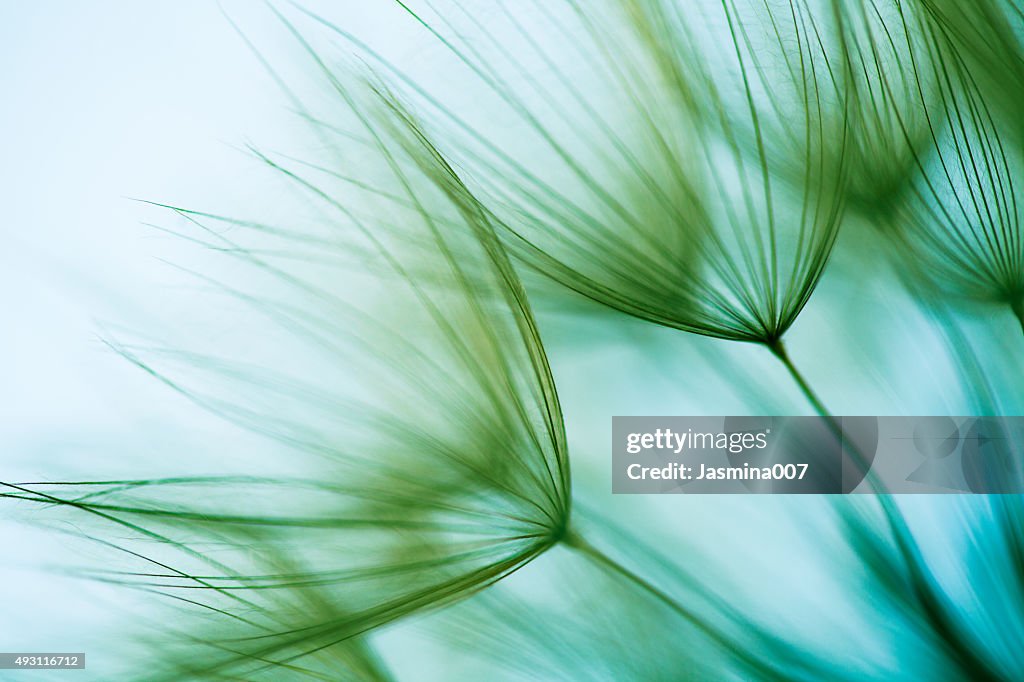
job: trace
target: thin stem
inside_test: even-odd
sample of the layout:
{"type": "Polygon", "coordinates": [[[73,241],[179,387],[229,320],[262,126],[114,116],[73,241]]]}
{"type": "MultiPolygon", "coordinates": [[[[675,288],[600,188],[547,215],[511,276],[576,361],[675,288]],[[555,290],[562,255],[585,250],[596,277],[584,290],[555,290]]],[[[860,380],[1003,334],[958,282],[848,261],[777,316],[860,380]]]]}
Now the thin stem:
{"type": "Polygon", "coordinates": [[[837,440],[844,457],[849,457],[852,450],[851,460],[868,479],[876,493],[886,493],[884,485],[873,476],[870,464],[864,454],[854,441],[847,441],[839,419],[831,414],[819,397],[793,363],[789,356],[781,339],[777,339],[765,344],[786,368],[817,413],[823,418],[837,440]]]}
{"type": "Polygon", "coordinates": [[[612,558],[591,544],[576,532],[569,530],[563,538],[565,545],[580,553],[598,565],[629,581],[650,595],[694,626],[711,639],[736,655],[751,668],[756,669],[769,678],[775,678],[781,675],[781,670],[751,654],[731,637],[706,621],[649,581],[612,558]]]}
{"type": "Polygon", "coordinates": [[[586,556],[600,565],[626,578],[650,594],[679,615],[696,624],[700,623],[699,619],[689,610],[666,593],[642,577],[625,567],[591,544],[580,535],[569,530],[563,539],[566,545],[586,556]]]}
{"type": "Polygon", "coordinates": [[[801,390],[804,395],[814,408],[819,415],[827,419],[832,420],[831,414],[803,376],[790,359],[783,343],[780,338],[766,344],[769,349],[780,361],[786,368],[801,390]]]}
{"type": "MultiPolygon", "coordinates": [[[[899,553],[903,559],[910,574],[918,604],[939,635],[950,647],[951,653],[959,664],[979,679],[995,680],[999,677],[993,674],[984,660],[966,647],[944,601],[931,576],[910,530],[883,483],[879,480],[856,443],[844,440],[844,433],[838,419],[832,416],[791,360],[781,339],[765,344],[787,369],[807,399],[828,424],[841,445],[845,457],[852,450],[854,463],[864,471],[870,485],[876,493],[899,553]]],[[[1012,306],[1024,330],[1024,300],[1019,300],[1012,306]]]]}
{"type": "MultiPolygon", "coordinates": [[[[786,368],[816,412],[823,418],[837,440],[845,456],[847,451],[844,433],[838,419],[832,415],[801,373],[796,367],[790,358],[781,339],[777,339],[765,344],[786,368]]],[[[851,442],[850,445],[854,453],[854,462],[866,476],[870,470],[870,465],[856,444],[851,442]]],[[[884,489],[875,488],[877,492],[884,492],[884,489]]]]}

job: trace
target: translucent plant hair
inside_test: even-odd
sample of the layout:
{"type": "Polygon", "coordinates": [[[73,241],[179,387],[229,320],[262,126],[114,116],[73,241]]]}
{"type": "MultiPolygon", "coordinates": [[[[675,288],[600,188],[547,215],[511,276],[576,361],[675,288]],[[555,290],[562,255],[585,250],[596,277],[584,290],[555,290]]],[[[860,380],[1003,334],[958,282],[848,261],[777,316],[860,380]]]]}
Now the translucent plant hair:
{"type": "Polygon", "coordinates": [[[343,28],[314,17],[363,50],[369,60],[416,108],[425,131],[454,165],[464,170],[467,184],[487,209],[513,254],[562,285],[607,306],[654,323],[710,337],[763,344],[784,362],[817,410],[825,408],[791,363],[780,340],[807,304],[829,260],[844,209],[847,168],[847,89],[827,56],[819,23],[830,16],[800,0],[782,4],[721,2],[682,6],[668,2],[611,2],[582,5],[571,0],[561,3],[529,2],[530,12],[515,12],[502,1],[485,18],[457,5],[427,16],[399,3],[448,53],[461,96],[477,92],[479,109],[494,112],[492,120],[454,106],[343,28]]]}
{"type": "Polygon", "coordinates": [[[940,22],[931,20],[927,26],[927,43],[916,48],[919,62],[934,85],[935,97],[921,97],[914,105],[927,119],[929,136],[927,154],[917,154],[911,194],[897,215],[892,231],[904,257],[913,259],[915,270],[925,279],[931,292],[954,301],[997,304],[1010,308],[1024,330],[1024,232],[1016,188],[1019,173],[1024,166],[1024,152],[1018,133],[1007,119],[994,110],[961,46],[951,36],[951,28],[940,22]]]}

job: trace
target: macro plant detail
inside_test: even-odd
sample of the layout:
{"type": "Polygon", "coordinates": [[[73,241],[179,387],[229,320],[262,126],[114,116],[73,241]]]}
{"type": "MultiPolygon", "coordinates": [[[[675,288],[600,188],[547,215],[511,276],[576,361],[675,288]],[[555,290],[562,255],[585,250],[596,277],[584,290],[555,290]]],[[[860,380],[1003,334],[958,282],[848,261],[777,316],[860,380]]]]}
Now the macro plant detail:
{"type": "Polygon", "coordinates": [[[931,119],[920,104],[934,99],[934,70],[928,68],[929,53],[924,47],[926,15],[916,3],[888,2],[867,2],[845,3],[837,1],[831,3],[835,21],[834,35],[826,35],[835,48],[831,57],[840,67],[836,70],[848,85],[851,152],[851,166],[847,194],[852,210],[884,224],[888,217],[905,199],[916,170],[917,159],[926,157],[930,142],[929,123],[941,125],[942,120],[933,109],[931,119]]]}
{"type": "MultiPolygon", "coordinates": [[[[781,358],[818,410],[825,409],[787,358],[780,340],[808,301],[829,259],[843,213],[848,167],[848,91],[821,44],[820,18],[799,1],[777,8],[767,4],[712,3],[687,11],[672,2],[613,3],[596,11],[571,2],[561,7],[538,9],[554,42],[542,43],[502,4],[499,21],[523,39],[514,53],[475,18],[457,11],[434,22],[412,14],[441,42],[484,100],[489,96],[506,112],[501,123],[516,130],[507,142],[467,119],[367,47],[368,57],[420,106],[423,126],[458,165],[466,167],[471,186],[495,217],[513,253],[557,282],[603,304],[648,321],[711,337],[764,344],[781,358]],[[732,43],[704,43],[695,25],[720,26],[732,43]],[[561,64],[549,45],[569,43],[585,59],[561,64]],[[545,80],[523,72],[524,56],[544,66],[545,80]],[[529,160],[516,155],[524,138],[534,141],[529,160]],[[522,79],[523,87],[518,91],[506,83],[522,79]],[[478,30],[471,33],[456,21],[466,21],[478,30]],[[472,45],[458,38],[473,34],[472,45]]],[[[367,46],[334,24],[328,26],[358,46],[367,46]]]]}
{"type": "MultiPolygon", "coordinates": [[[[126,679],[435,680],[418,660],[474,659],[457,674],[501,679],[1011,680],[1020,678],[1024,538],[1019,495],[991,495],[940,505],[885,494],[735,505],[764,536],[745,546],[714,522],[729,505],[704,496],[680,505],[610,498],[588,438],[600,430],[564,398],[589,399],[558,362],[592,341],[583,330],[566,341],[549,332],[536,304],[554,289],[675,333],[766,347],[859,465],[864,459],[782,342],[818,299],[829,323],[890,339],[881,307],[856,318],[853,300],[876,279],[906,287],[890,295],[934,332],[968,407],[983,416],[1014,412],[1020,362],[1003,354],[999,328],[970,324],[965,312],[981,304],[1009,307],[1024,328],[1024,243],[1015,189],[1022,148],[1012,115],[1019,108],[1020,12],[1014,0],[985,0],[969,7],[937,0],[643,0],[414,3],[394,0],[391,16],[421,41],[408,52],[393,44],[397,23],[377,37],[332,12],[271,4],[266,11],[314,85],[312,94],[239,25],[228,19],[301,124],[304,151],[272,152],[252,143],[243,150],[285,208],[273,216],[148,198],[139,205],[158,216],[146,229],[196,251],[196,261],[169,265],[200,290],[191,301],[242,329],[244,344],[197,333],[194,347],[175,346],[143,328],[101,332],[103,346],[182,402],[253,439],[261,456],[219,449],[204,465],[125,455],[125,477],[48,476],[31,482],[0,480],[0,503],[24,510],[90,549],[59,572],[154,597],[135,647],[147,660],[126,663],[126,679]],[[691,530],[705,523],[724,549],[707,552],[674,541],[691,530]],[[769,547],[790,515],[800,522],[775,566],[769,547]],[[986,69],[1007,72],[1005,92],[986,69]]],[[[767,380],[763,405],[752,390],[739,403],[760,414],[785,404],[785,389],[767,380]]],[[[741,395],[762,368],[709,366],[741,395]]],[[[880,363],[861,372],[884,395],[896,370],[880,363]]],[[[824,347],[840,334],[812,323],[807,333],[824,347]]],[[[695,379],[682,389],[698,404],[708,388],[695,379]]],[[[838,367],[853,344],[826,351],[838,367]]]]}
{"type": "MultiPolygon", "coordinates": [[[[918,20],[920,40],[904,39],[901,49],[912,63],[917,97],[899,97],[890,114],[904,134],[904,151],[913,158],[912,171],[907,173],[907,189],[903,200],[883,225],[898,242],[899,253],[912,257],[912,267],[936,294],[977,303],[993,303],[1008,306],[1023,324],[1024,250],[1014,181],[1021,163],[1020,142],[1014,127],[985,91],[985,81],[971,65],[973,54],[957,46],[958,40],[947,15],[932,3],[925,3],[918,20]]],[[[975,23],[964,17],[958,27],[967,30],[975,23]]],[[[984,4],[978,6],[979,15],[987,14],[984,4]]],[[[895,93],[884,83],[884,95],[895,93]]]]}

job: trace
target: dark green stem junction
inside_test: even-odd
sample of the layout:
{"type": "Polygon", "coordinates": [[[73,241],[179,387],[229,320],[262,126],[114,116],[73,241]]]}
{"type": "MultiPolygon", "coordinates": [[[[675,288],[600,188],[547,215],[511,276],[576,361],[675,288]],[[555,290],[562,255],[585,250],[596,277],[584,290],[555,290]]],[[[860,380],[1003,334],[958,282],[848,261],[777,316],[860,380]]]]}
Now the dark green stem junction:
{"type": "Polygon", "coordinates": [[[1018,298],[1013,302],[1011,304],[1011,308],[1021,325],[1022,332],[1024,332],[1024,296],[1018,298]]]}

